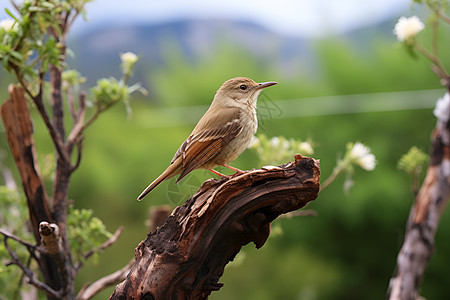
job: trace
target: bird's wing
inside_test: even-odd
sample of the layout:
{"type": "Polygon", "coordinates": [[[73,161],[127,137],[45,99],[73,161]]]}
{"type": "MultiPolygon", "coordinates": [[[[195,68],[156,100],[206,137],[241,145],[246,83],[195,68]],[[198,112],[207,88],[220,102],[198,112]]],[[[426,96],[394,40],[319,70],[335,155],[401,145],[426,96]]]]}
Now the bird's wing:
{"type": "Polygon", "coordinates": [[[209,111],[201,118],[196,126],[190,135],[179,148],[171,161],[171,164],[186,151],[187,146],[192,142],[192,137],[208,129],[218,129],[227,126],[227,123],[234,120],[239,118],[240,114],[240,110],[235,107],[225,107],[221,109],[215,109],[213,113],[209,111]]]}
{"type": "MultiPolygon", "coordinates": [[[[233,110],[226,113],[228,113],[230,117],[235,117],[223,125],[222,126],[203,130],[197,126],[193,133],[179,148],[172,161],[173,162],[181,156],[183,161],[183,171],[177,181],[180,180],[193,170],[198,168],[211,159],[216,155],[233,139],[241,132],[243,127],[238,118],[238,111],[233,110]]],[[[222,114],[222,120],[226,119],[222,114]]],[[[202,124],[200,120],[199,124],[202,124]]],[[[206,128],[211,127],[205,126],[206,128]]]]}

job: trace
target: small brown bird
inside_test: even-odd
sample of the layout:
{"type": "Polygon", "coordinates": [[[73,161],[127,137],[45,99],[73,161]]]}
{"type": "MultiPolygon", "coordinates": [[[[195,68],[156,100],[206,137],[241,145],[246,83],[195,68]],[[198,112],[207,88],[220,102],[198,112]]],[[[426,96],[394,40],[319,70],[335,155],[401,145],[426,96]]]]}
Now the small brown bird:
{"type": "Polygon", "coordinates": [[[257,99],[262,89],[278,83],[272,82],[257,83],[251,79],[243,77],[236,77],[225,82],[217,92],[210,107],[200,120],[190,135],[180,147],[173,158],[169,167],[142,192],[137,199],[141,200],[161,182],[181,173],[177,182],[195,169],[207,169],[219,176],[223,175],[212,169],[218,166],[223,166],[239,172],[240,170],[227,165],[234,160],[246,149],[257,129],[257,122],[256,105],[257,99]]]}

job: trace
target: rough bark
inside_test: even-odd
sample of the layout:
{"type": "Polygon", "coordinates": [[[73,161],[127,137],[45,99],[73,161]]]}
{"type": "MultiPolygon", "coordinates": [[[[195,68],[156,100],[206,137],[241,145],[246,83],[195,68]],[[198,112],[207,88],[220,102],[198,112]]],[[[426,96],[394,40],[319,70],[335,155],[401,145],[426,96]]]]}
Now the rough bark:
{"type": "MultiPolygon", "coordinates": [[[[48,197],[45,191],[44,185],[37,162],[37,158],[33,136],[33,128],[26,98],[23,90],[10,84],[9,91],[11,98],[4,102],[1,107],[0,111],[9,145],[21,178],[28,205],[31,225],[37,244],[39,244],[41,239],[39,232],[39,223],[42,221],[50,221],[52,220],[48,197]]],[[[60,280],[55,262],[49,256],[43,255],[38,258],[39,267],[43,275],[45,283],[55,290],[60,289],[60,280]]]]}
{"type": "Polygon", "coordinates": [[[222,284],[218,282],[223,273],[225,265],[235,257],[243,245],[253,241],[257,248],[263,247],[270,233],[270,223],[281,214],[301,208],[318,196],[320,182],[320,168],[317,160],[296,155],[295,161],[279,167],[268,167],[223,178],[221,180],[211,179],[205,182],[196,193],[182,206],[176,208],[163,225],[153,233],[149,233],[146,239],[139,244],[135,251],[135,263],[126,279],[116,287],[111,299],[206,299],[211,292],[221,289],[222,284]]]}
{"type": "Polygon", "coordinates": [[[425,179],[412,207],[407,224],[405,239],[397,258],[397,265],[395,273],[390,281],[387,296],[391,300],[415,300],[419,298],[419,290],[425,269],[434,251],[434,237],[442,214],[450,197],[450,128],[448,118],[445,120],[438,120],[436,127],[432,134],[432,140],[430,162],[425,179]]]}
{"type": "Polygon", "coordinates": [[[2,119],[10,148],[20,175],[26,197],[28,202],[30,218],[34,235],[37,241],[40,241],[39,228],[40,221],[47,221],[51,220],[51,211],[49,205],[48,197],[45,191],[44,185],[37,162],[37,158],[33,136],[33,128],[26,98],[23,90],[10,84],[9,90],[11,98],[4,102],[0,109],[2,119]]]}

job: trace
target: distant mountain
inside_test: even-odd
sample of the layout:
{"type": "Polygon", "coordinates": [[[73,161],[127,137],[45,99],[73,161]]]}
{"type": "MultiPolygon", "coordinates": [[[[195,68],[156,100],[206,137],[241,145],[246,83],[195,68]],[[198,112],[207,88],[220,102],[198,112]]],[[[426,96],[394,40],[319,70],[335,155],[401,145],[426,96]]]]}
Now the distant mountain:
{"type": "MultiPolygon", "coordinates": [[[[266,59],[277,60],[277,65],[281,66],[284,72],[289,72],[289,67],[293,68],[292,62],[302,58],[313,62],[314,58],[311,48],[311,41],[296,37],[279,35],[259,25],[244,21],[216,20],[183,20],[163,24],[145,25],[116,26],[112,24],[104,24],[77,36],[70,40],[69,45],[76,55],[69,63],[76,68],[84,75],[88,77],[89,84],[93,84],[99,78],[107,76],[120,76],[118,66],[120,62],[119,53],[131,51],[142,56],[136,70],[134,80],[146,85],[148,70],[153,67],[163,65],[165,52],[172,48],[180,52],[189,60],[193,61],[204,56],[210,56],[221,47],[228,45],[234,45],[240,49],[247,51],[262,61],[266,59]]],[[[348,40],[360,41],[360,45],[368,45],[365,41],[369,41],[375,33],[391,34],[393,21],[387,21],[374,27],[358,29],[345,35],[348,40]]]]}

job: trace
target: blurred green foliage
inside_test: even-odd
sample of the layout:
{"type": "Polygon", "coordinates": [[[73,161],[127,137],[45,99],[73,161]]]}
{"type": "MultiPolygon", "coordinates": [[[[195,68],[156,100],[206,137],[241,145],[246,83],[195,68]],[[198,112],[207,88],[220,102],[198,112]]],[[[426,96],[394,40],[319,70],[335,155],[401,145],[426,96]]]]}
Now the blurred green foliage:
{"type": "MultiPolygon", "coordinates": [[[[24,240],[29,241],[33,240],[32,234],[27,230],[28,212],[26,209],[26,201],[24,195],[18,192],[9,190],[6,186],[0,186],[0,223],[2,228],[24,240]]],[[[19,299],[20,293],[19,289],[21,285],[22,277],[22,271],[15,265],[6,266],[5,264],[10,262],[10,256],[4,244],[4,238],[2,234],[0,246],[0,299],[19,299]]],[[[16,253],[18,258],[26,265],[29,260],[30,255],[26,248],[12,239],[8,239],[8,245],[10,249],[16,253]]]]}
{"type": "MultiPolygon", "coordinates": [[[[89,209],[76,209],[72,207],[69,207],[67,222],[67,229],[68,237],[71,247],[72,253],[72,257],[77,259],[73,263],[84,262],[85,258],[83,255],[92,250],[96,250],[96,248],[99,244],[99,241],[103,241],[111,237],[111,233],[107,231],[105,226],[99,218],[93,216],[93,211],[89,209]]],[[[94,259],[96,263],[98,260],[98,252],[94,252],[94,259]]]]}
{"type": "Polygon", "coordinates": [[[429,156],[417,147],[413,146],[408,152],[401,157],[398,163],[397,167],[400,169],[413,176],[418,176],[423,169],[425,165],[425,163],[429,160],[429,156]]]}
{"type": "MultiPolygon", "coordinates": [[[[136,195],[165,169],[179,146],[193,129],[194,123],[176,126],[161,125],[161,118],[176,125],[180,121],[161,114],[164,108],[195,105],[208,105],[222,82],[234,76],[248,76],[258,81],[277,80],[280,84],[264,92],[275,102],[279,100],[319,96],[441,88],[425,59],[412,60],[395,41],[381,36],[373,36],[370,43],[363,45],[336,38],[317,41],[314,45],[316,63],[299,62],[298,74],[283,74],[279,66],[261,64],[247,52],[225,43],[218,52],[193,62],[185,58],[174,44],[168,44],[165,67],[149,69],[148,78],[152,101],[144,98],[133,103],[133,118],[127,121],[122,107],[114,107],[86,131],[82,164],[73,177],[70,193],[77,208],[89,208],[111,231],[123,224],[126,228],[119,241],[100,256],[98,264],[83,268],[77,280],[79,289],[86,281],[93,281],[124,266],[134,254],[133,250],[146,235],[147,229],[144,225],[150,205],[176,204],[167,196],[176,179],[159,185],[145,201],[136,202],[136,195]]],[[[283,232],[273,237],[258,251],[251,244],[245,247],[245,257],[238,263],[230,263],[220,281],[225,284],[221,290],[212,294],[210,299],[271,299],[379,299],[384,297],[403,238],[406,221],[413,199],[408,176],[396,168],[398,159],[414,145],[428,150],[430,133],[436,121],[430,109],[409,110],[290,118],[264,119],[265,126],[258,131],[269,139],[276,135],[290,139],[314,141],[314,157],[321,160],[322,180],[329,176],[335,166],[337,154],[342,156],[348,141],[360,141],[369,146],[377,159],[377,168],[372,172],[354,169],[355,186],[347,197],[341,190],[345,178],[340,178],[306,208],[318,211],[318,216],[276,220],[272,226],[281,226],[283,232]]],[[[446,274],[450,250],[450,220],[448,210],[442,218],[436,238],[436,250],[427,269],[421,293],[428,299],[449,299],[446,274]]],[[[247,151],[232,164],[242,170],[261,167],[255,152],[247,151]]],[[[52,148],[42,123],[35,122],[36,139],[39,148],[50,153],[52,148]]],[[[200,182],[212,176],[205,171],[196,171],[177,185],[190,181],[200,182]]],[[[441,33],[441,45],[450,44],[450,37],[441,33]]],[[[103,299],[109,296],[113,287],[94,298],[103,299]]],[[[14,171],[12,157],[4,163],[14,171]]],[[[184,118],[190,120],[199,117],[185,114],[184,118]]],[[[450,59],[447,55],[444,62],[448,66],[450,59]]],[[[1,141],[2,148],[6,148],[6,143],[1,141]]]]}
{"type": "Polygon", "coordinates": [[[276,136],[269,139],[264,134],[260,134],[253,139],[248,148],[254,150],[258,156],[259,160],[262,165],[278,165],[286,162],[292,159],[292,153],[298,153],[302,155],[306,155],[311,156],[314,152],[311,141],[300,141],[293,139],[287,139],[282,136],[276,136]]]}

